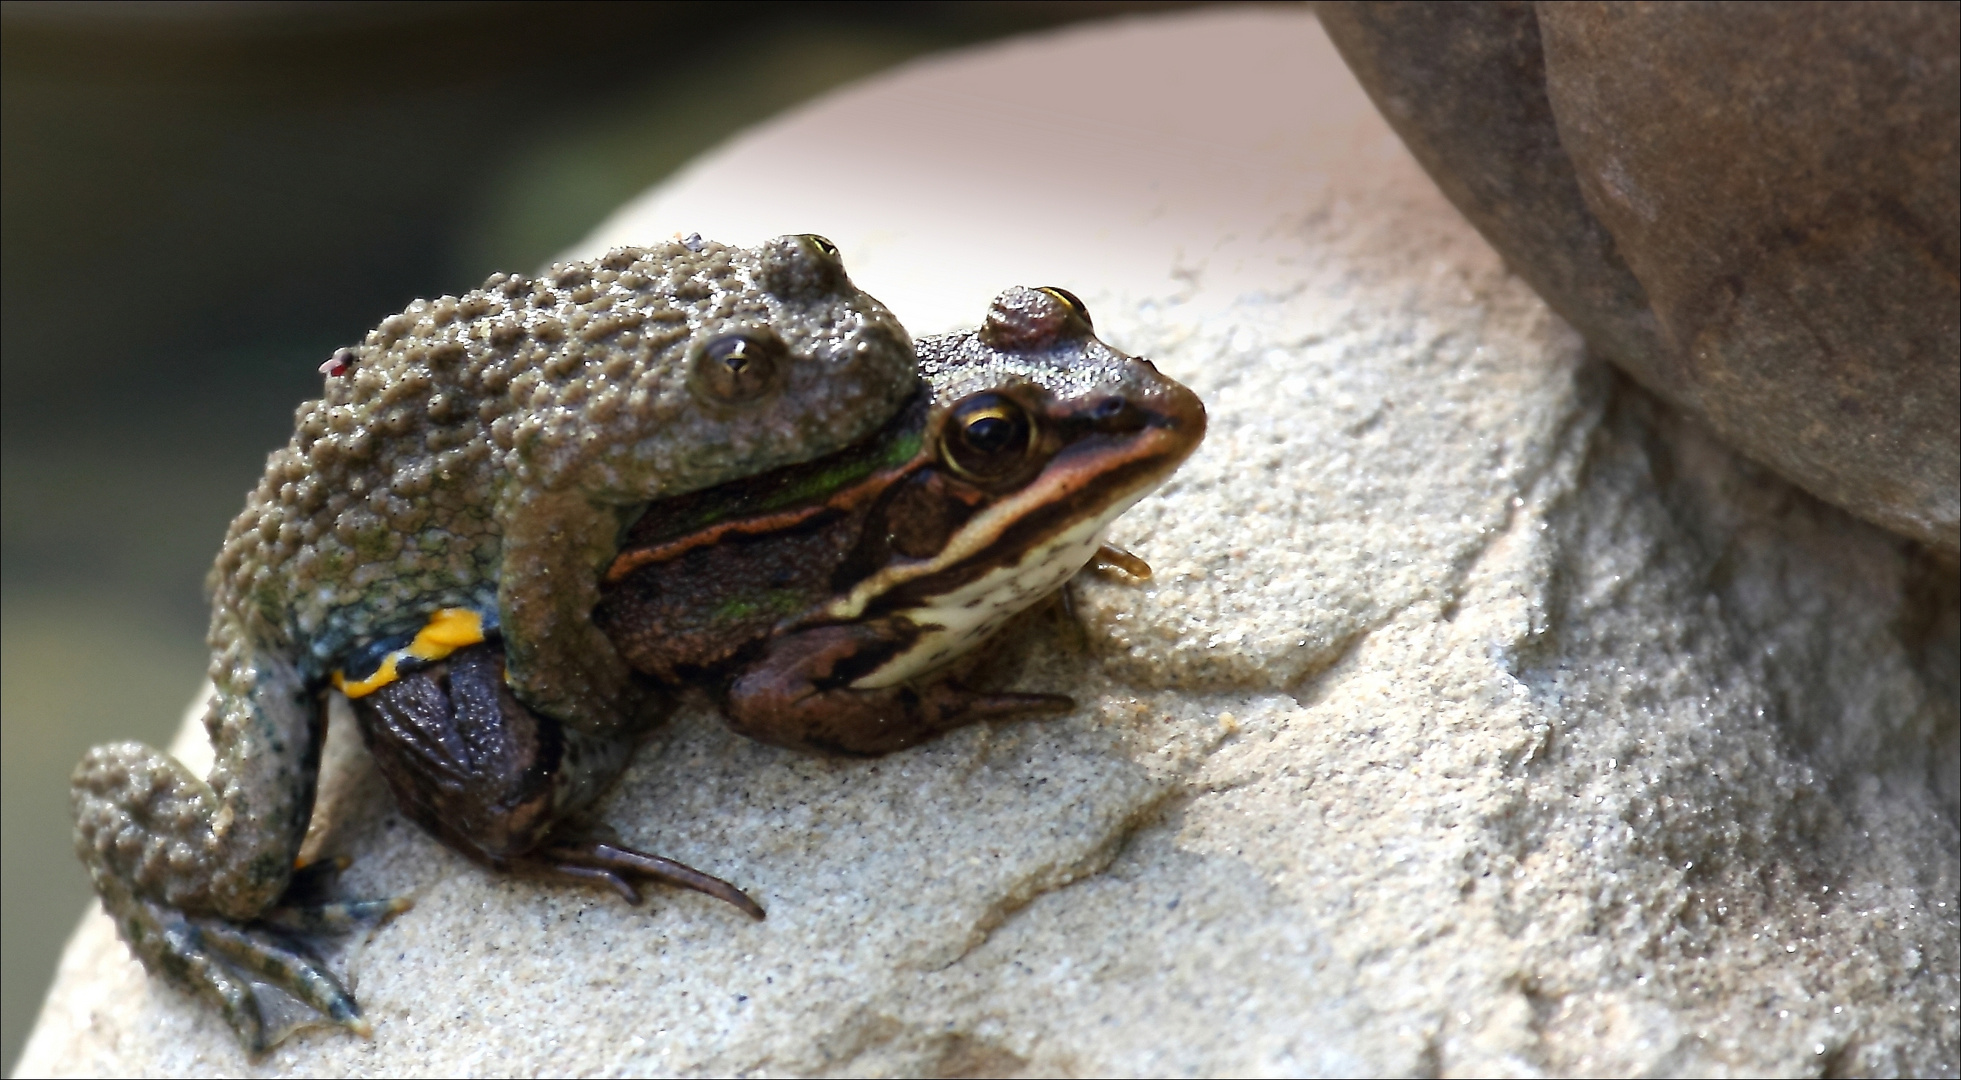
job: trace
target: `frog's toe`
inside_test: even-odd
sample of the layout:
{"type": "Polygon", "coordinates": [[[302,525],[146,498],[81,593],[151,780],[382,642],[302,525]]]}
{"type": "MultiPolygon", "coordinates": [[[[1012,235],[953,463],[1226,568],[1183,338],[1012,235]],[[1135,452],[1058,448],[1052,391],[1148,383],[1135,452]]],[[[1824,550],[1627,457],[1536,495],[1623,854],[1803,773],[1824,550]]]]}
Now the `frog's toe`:
{"type": "Polygon", "coordinates": [[[392,898],[380,900],[342,901],[307,906],[281,905],[266,912],[261,921],[288,933],[305,937],[339,937],[358,930],[372,928],[413,907],[413,901],[407,898],[392,898]]]}
{"type": "Polygon", "coordinates": [[[293,1011],[259,987],[253,987],[264,1045],[273,1046],[291,1032],[323,1020],[367,1036],[371,1031],[352,996],[305,945],[270,926],[258,923],[241,926],[216,920],[200,920],[199,930],[207,947],[235,971],[268,988],[283,993],[315,1015],[293,1011]]]}
{"type": "Polygon", "coordinates": [[[406,897],[350,901],[329,899],[331,890],[341,872],[351,863],[345,856],[311,862],[295,870],[279,902],[256,920],[307,943],[321,944],[360,930],[371,929],[413,906],[413,901],[406,897]]]}
{"type": "Polygon", "coordinates": [[[642,898],[634,882],[647,881],[689,889],[725,901],[758,920],[767,917],[764,909],[745,893],[727,881],[708,875],[676,861],[598,839],[553,840],[522,857],[528,868],[549,876],[610,886],[630,903],[638,904],[642,898]]]}
{"type": "Polygon", "coordinates": [[[242,977],[207,946],[201,928],[187,921],[178,921],[153,935],[146,935],[138,944],[139,954],[153,970],[159,970],[171,980],[214,1003],[242,1046],[251,1054],[263,1053],[275,1043],[268,1040],[266,1019],[250,981],[242,977]]]}
{"type": "Polygon", "coordinates": [[[927,695],[947,720],[947,729],[983,720],[1015,720],[1037,715],[1067,713],[1075,708],[1075,700],[1066,695],[1043,693],[992,693],[972,691],[948,681],[932,689],[927,695]]]}
{"type": "Polygon", "coordinates": [[[300,1029],[330,1023],[367,1036],[370,1032],[355,1000],[314,951],[313,942],[343,935],[348,929],[377,923],[405,905],[391,901],[330,904],[308,909],[276,908],[266,918],[241,923],[214,916],[192,915],[150,901],[135,899],[118,913],[119,928],[148,968],[215,1004],[243,1047],[253,1054],[263,1053],[300,1029]]]}

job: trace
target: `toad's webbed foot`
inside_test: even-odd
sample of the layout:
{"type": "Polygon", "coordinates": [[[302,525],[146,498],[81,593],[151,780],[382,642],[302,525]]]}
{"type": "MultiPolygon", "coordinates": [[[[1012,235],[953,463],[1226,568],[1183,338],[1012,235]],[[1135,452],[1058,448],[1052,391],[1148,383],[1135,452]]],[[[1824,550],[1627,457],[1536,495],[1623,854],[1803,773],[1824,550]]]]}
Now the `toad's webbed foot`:
{"type": "Polygon", "coordinates": [[[733,885],[677,862],[619,845],[600,828],[573,826],[624,769],[634,745],[630,739],[579,732],[523,705],[505,682],[502,644],[489,641],[457,650],[444,660],[408,674],[352,702],[371,752],[403,811],[452,849],[495,868],[610,887],[633,904],[642,900],[635,883],[655,882],[694,890],[723,900],[760,919],[763,909],[733,885]]]}
{"type": "Polygon", "coordinates": [[[242,1044],[252,1053],[263,1053],[303,1027],[333,1024],[366,1036],[371,1032],[351,994],[329,969],[321,954],[335,940],[376,926],[412,905],[407,899],[320,902],[320,895],[345,863],[324,860],[294,873],[292,886],[278,904],[250,922],[186,913],[139,896],[126,897],[117,907],[120,932],[146,966],[215,1004],[242,1044]]]}

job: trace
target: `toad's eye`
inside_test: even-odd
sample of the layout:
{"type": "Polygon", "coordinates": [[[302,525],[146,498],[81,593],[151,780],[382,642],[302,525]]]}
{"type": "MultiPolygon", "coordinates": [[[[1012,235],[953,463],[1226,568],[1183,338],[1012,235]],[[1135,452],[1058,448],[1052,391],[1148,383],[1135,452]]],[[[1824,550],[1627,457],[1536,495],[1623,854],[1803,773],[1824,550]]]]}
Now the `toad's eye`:
{"type": "Polygon", "coordinates": [[[838,247],[827,238],[814,234],[795,234],[776,238],[764,246],[760,265],[761,283],[766,290],[784,298],[797,297],[807,298],[835,294],[842,289],[848,290],[848,283],[838,247]]]}
{"type": "Polygon", "coordinates": [[[1039,291],[1047,294],[1061,302],[1072,314],[1081,319],[1085,326],[1093,330],[1093,322],[1085,304],[1074,294],[1068,290],[1055,286],[1043,286],[1039,291]]]}
{"type": "Polygon", "coordinates": [[[783,367],[787,351],[781,340],[767,330],[758,329],[723,334],[710,338],[699,347],[692,366],[690,381],[697,394],[712,402],[735,403],[752,400],[762,395],[774,386],[783,367]]]}
{"type": "Polygon", "coordinates": [[[969,479],[984,482],[1005,480],[1022,469],[1036,440],[1033,421],[1026,409],[1012,399],[997,393],[986,392],[974,395],[955,405],[950,415],[944,449],[945,459],[954,472],[969,479]]]}

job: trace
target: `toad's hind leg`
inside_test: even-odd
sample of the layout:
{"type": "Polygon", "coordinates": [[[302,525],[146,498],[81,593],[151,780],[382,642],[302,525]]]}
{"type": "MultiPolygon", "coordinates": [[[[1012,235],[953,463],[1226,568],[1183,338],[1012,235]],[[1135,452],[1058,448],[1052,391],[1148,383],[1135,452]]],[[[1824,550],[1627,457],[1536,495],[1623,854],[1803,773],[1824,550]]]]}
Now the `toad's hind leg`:
{"type": "MultiPolygon", "coordinates": [[[[312,808],[323,728],[319,703],[290,668],[275,661],[254,662],[226,649],[215,666],[222,681],[204,717],[216,759],[208,780],[196,777],[177,759],[138,743],[99,746],[86,755],[72,777],[76,847],[117,930],[147,968],[215,1003],[243,1044],[255,1052],[273,1045],[291,1028],[274,1017],[279,1010],[254,984],[274,987],[333,1023],[364,1032],[354,1001],[316,958],[304,928],[283,929],[262,920],[280,911],[312,808]]],[[[357,925],[378,920],[406,905],[343,905],[325,921],[357,925]]]]}
{"type": "Polygon", "coordinates": [[[641,898],[635,882],[651,882],[691,889],[724,900],[758,919],[763,910],[733,885],[671,860],[622,846],[604,828],[585,823],[585,815],[624,770],[637,740],[625,735],[591,735],[566,726],[521,704],[504,680],[504,653],[499,642],[487,642],[460,649],[443,660],[352,701],[374,759],[404,812],[453,849],[489,866],[545,877],[606,885],[636,904],[641,898]]]}

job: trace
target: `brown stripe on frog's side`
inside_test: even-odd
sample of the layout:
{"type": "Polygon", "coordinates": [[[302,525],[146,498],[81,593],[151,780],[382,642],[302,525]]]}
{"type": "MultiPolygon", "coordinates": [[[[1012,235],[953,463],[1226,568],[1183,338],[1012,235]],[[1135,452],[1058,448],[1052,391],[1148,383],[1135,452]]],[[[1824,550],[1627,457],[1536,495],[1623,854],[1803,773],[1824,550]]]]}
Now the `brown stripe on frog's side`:
{"type": "Polygon", "coordinates": [[[851,511],[880,496],[887,488],[933,460],[933,452],[922,450],[932,401],[930,389],[922,388],[912,401],[874,437],[837,454],[655,504],[631,526],[621,544],[621,553],[604,574],[605,583],[617,583],[641,566],[668,562],[692,550],[742,536],[764,536],[801,526],[824,514],[851,511]]]}

